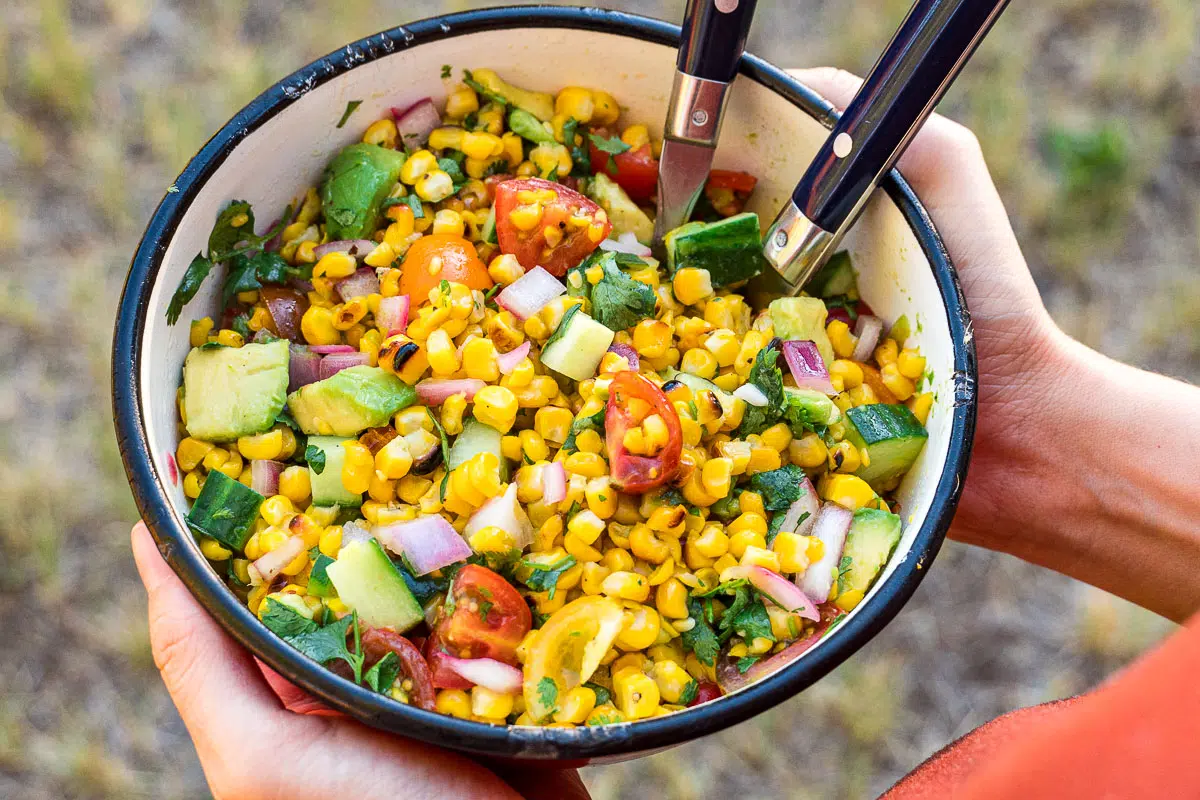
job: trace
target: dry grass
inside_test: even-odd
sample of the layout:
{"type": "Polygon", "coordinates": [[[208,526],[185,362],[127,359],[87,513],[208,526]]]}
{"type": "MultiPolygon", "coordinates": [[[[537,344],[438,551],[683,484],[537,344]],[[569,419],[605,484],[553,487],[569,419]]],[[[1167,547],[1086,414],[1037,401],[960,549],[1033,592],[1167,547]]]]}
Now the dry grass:
{"type": "MultiPolygon", "coordinates": [[[[199,766],[148,657],[143,597],[127,553],[127,530],[135,515],[111,433],[107,371],[109,325],[129,256],[161,192],[209,133],[270,82],[345,41],[439,11],[467,8],[467,2],[266,2],[119,0],[9,0],[0,29],[0,360],[0,547],[0,613],[9,646],[0,651],[0,795],[7,798],[191,798],[207,796],[199,766]]],[[[1190,0],[1054,0],[1010,9],[942,108],[978,131],[1035,272],[1056,317],[1073,333],[1115,355],[1195,379],[1200,375],[1200,57],[1197,13],[1190,0]]],[[[1011,559],[950,545],[906,612],[851,662],[807,693],[737,729],[656,757],[586,772],[597,798],[656,795],[679,798],[860,797],[879,791],[953,737],[1010,708],[1084,690],[1162,636],[1167,626],[1143,612],[1011,559]]],[[[762,2],[751,48],[786,66],[831,63],[864,72],[907,6],[905,0],[853,0],[837,3],[762,2]]],[[[683,2],[635,4],[641,12],[677,19],[683,2]]]]}

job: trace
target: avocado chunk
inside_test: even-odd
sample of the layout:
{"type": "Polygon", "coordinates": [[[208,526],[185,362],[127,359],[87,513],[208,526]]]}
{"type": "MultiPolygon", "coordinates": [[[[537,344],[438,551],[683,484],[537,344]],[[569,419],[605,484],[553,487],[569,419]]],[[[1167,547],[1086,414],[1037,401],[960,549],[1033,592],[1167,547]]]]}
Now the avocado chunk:
{"type": "Polygon", "coordinates": [[[214,470],[207,475],[202,489],[187,517],[188,525],[194,530],[238,552],[242,551],[252,532],[252,526],[258,515],[259,509],[265,498],[240,482],[214,470]]]}
{"type": "Polygon", "coordinates": [[[632,232],[639,242],[648,245],[652,241],[654,226],[650,218],[628,195],[623,188],[604,173],[597,173],[587,182],[587,195],[605,210],[613,226],[613,232],[618,235],[632,232]]]}
{"type": "Polygon", "coordinates": [[[184,367],[184,412],[188,434],[198,439],[214,442],[225,442],[266,431],[273,426],[284,405],[289,377],[289,349],[286,339],[262,344],[247,344],[238,348],[209,344],[192,349],[186,357],[184,367]]]}
{"type": "Polygon", "coordinates": [[[406,159],[404,153],[372,144],[356,143],[341,150],[329,164],[325,172],[322,190],[322,200],[326,221],[326,229],[330,240],[360,239],[369,238],[374,232],[378,223],[381,207],[399,178],[400,170],[406,159]]]}
{"type": "Polygon", "coordinates": [[[553,145],[557,143],[552,133],[547,130],[539,119],[531,113],[521,108],[513,107],[508,114],[508,125],[510,130],[522,138],[537,144],[546,144],[553,145]]]}
{"type": "Polygon", "coordinates": [[[813,341],[827,366],[833,362],[835,354],[825,329],[827,309],[822,299],[811,297],[787,297],[776,299],[770,303],[769,308],[775,335],[784,340],[813,341]]]}
{"type": "Polygon", "coordinates": [[[846,410],[846,439],[860,449],[865,449],[870,461],[854,473],[877,490],[880,486],[905,474],[912,466],[928,440],[928,433],[909,409],[903,405],[871,404],[846,410]]]}
{"type": "Polygon", "coordinates": [[[288,396],[287,402],[292,415],[304,433],[310,435],[355,436],[367,428],[386,425],[396,412],[415,403],[416,391],[394,375],[379,368],[364,365],[345,369],[326,379],[302,387],[288,396]]]}
{"type": "Polygon", "coordinates": [[[718,288],[748,280],[760,274],[766,265],[762,252],[761,231],[758,216],[748,211],[714,222],[690,222],[666,234],[664,242],[668,258],[668,270],[671,275],[683,268],[708,269],[713,286],[718,288]]]}
{"type": "Polygon", "coordinates": [[[339,436],[310,436],[307,441],[307,448],[316,448],[322,455],[321,459],[312,458],[308,466],[313,505],[322,506],[335,506],[356,508],[362,505],[362,495],[348,491],[344,486],[342,479],[342,473],[345,457],[344,438],[339,436]],[[314,467],[314,463],[320,466],[319,472],[314,467]]]}
{"type": "Polygon", "coordinates": [[[857,278],[848,252],[843,250],[832,255],[824,266],[806,283],[804,287],[808,294],[825,299],[840,296],[844,296],[852,300],[858,300],[857,278]]]}
{"type": "Polygon", "coordinates": [[[866,592],[890,557],[901,536],[901,518],[892,513],[876,509],[861,509],[856,512],[845,542],[839,580],[839,596],[851,591],[866,592]]]}
{"type": "Polygon", "coordinates": [[[364,623],[373,627],[388,627],[402,633],[425,619],[422,608],[416,601],[402,575],[375,539],[353,541],[341,549],[335,562],[326,566],[325,572],[343,603],[355,611],[364,623]]]}

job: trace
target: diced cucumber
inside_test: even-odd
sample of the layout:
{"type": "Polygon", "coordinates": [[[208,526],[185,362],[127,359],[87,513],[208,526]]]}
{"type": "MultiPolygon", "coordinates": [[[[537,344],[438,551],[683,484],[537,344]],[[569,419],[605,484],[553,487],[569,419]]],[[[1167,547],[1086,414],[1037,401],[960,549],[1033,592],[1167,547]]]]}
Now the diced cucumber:
{"type": "Polygon", "coordinates": [[[454,440],[446,459],[448,469],[453,470],[477,454],[483,452],[493,453],[497,458],[501,466],[501,481],[507,481],[507,459],[504,458],[501,444],[502,434],[490,426],[472,418],[464,421],[462,431],[454,440]]]}
{"type": "Polygon", "coordinates": [[[587,195],[604,209],[613,225],[613,234],[631,233],[643,244],[650,244],[653,237],[653,222],[649,217],[628,195],[623,188],[604,173],[596,173],[587,185],[587,195]]]}
{"type": "Polygon", "coordinates": [[[727,414],[731,412],[736,404],[736,400],[731,393],[726,392],[712,382],[697,375],[680,371],[670,368],[666,374],[667,380],[676,380],[686,385],[695,393],[702,391],[712,391],[717,398],[722,408],[722,413],[727,414]]]}
{"type": "Polygon", "coordinates": [[[480,230],[480,236],[482,241],[486,243],[493,244],[497,244],[496,229],[496,216],[495,205],[493,204],[490,209],[484,224],[480,230]]]}
{"type": "Polygon", "coordinates": [[[767,264],[762,254],[761,230],[758,216],[750,211],[711,223],[691,222],[667,233],[664,242],[667,253],[669,274],[684,268],[708,269],[713,287],[718,288],[748,280],[760,274],[767,264]]]}
{"type": "Polygon", "coordinates": [[[326,506],[359,507],[362,503],[362,495],[350,492],[343,486],[342,473],[346,450],[342,447],[345,438],[333,436],[310,436],[307,441],[308,447],[315,447],[324,454],[324,467],[319,474],[309,465],[309,474],[313,505],[326,506]]]}
{"type": "Polygon", "coordinates": [[[573,380],[582,381],[594,376],[602,358],[612,343],[615,336],[613,331],[597,322],[574,305],[564,316],[558,327],[541,351],[541,364],[573,380]]]}
{"type": "Polygon", "coordinates": [[[553,145],[557,143],[552,133],[545,128],[540,120],[531,113],[521,108],[513,107],[510,111],[508,117],[508,126],[511,131],[521,137],[536,144],[546,144],[553,145]]]}
{"type": "Polygon", "coordinates": [[[843,250],[834,254],[828,261],[806,284],[804,288],[811,296],[827,298],[838,296],[846,296],[852,299],[858,299],[857,277],[848,252],[843,250]]]}
{"type": "Polygon", "coordinates": [[[252,534],[252,526],[265,499],[262,495],[223,473],[213,470],[208,473],[200,494],[195,501],[187,517],[188,525],[201,534],[208,536],[226,546],[240,552],[252,534]]]}
{"type": "Polygon", "coordinates": [[[326,567],[326,573],[342,602],[357,612],[362,622],[374,627],[389,627],[399,632],[404,632],[424,620],[423,610],[413,596],[401,574],[375,539],[354,541],[341,549],[336,560],[326,567]]]}
{"type": "Polygon", "coordinates": [[[856,475],[875,488],[903,475],[911,468],[927,441],[928,432],[905,405],[871,404],[852,408],[846,411],[846,439],[860,449],[866,449],[870,462],[856,471],[856,475]]]}
{"type": "Polygon", "coordinates": [[[314,561],[307,588],[307,594],[319,597],[331,597],[337,594],[327,573],[327,568],[336,561],[323,553],[319,553],[314,561]]]}
{"type": "Polygon", "coordinates": [[[837,423],[841,418],[841,413],[831,398],[819,391],[785,386],[784,395],[788,408],[794,406],[800,409],[804,419],[815,424],[828,426],[837,423]]]}
{"type": "Polygon", "coordinates": [[[843,552],[843,559],[849,559],[841,570],[839,581],[839,596],[851,591],[866,592],[890,557],[900,539],[902,527],[900,517],[892,513],[876,509],[861,509],[855,512],[852,525],[847,535],[843,552]]]}

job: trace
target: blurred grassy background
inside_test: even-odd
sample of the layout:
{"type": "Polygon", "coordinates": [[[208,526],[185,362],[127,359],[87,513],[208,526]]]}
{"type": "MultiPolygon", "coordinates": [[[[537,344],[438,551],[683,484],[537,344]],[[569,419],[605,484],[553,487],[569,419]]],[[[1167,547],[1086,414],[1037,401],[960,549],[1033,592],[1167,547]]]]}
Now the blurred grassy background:
{"type": "MultiPolygon", "coordinates": [[[[7,0],[0,29],[0,420],[0,622],[7,644],[0,653],[0,796],[8,798],[191,798],[208,796],[195,756],[151,663],[143,597],[128,552],[128,529],[135,516],[111,430],[107,375],[111,320],[129,256],[164,189],[208,135],[272,81],[349,40],[435,13],[486,4],[429,0],[342,0],[338,3],[216,0],[7,0]]],[[[976,129],[1052,313],[1069,332],[1110,354],[1196,381],[1200,374],[1200,26],[1192,0],[1050,0],[1012,5],[941,108],[976,129]]],[[[1107,596],[1011,559],[948,543],[932,573],[900,618],[853,660],[804,695],[737,729],[646,760],[585,772],[598,799],[653,793],[672,798],[861,797],[879,792],[945,743],[1005,710],[1086,690],[1168,631],[1164,622],[1107,596]]],[[[909,5],[903,0],[761,0],[751,48],[783,66],[833,64],[863,73],[909,5]]],[[[678,20],[683,1],[611,4],[678,20]]]]}

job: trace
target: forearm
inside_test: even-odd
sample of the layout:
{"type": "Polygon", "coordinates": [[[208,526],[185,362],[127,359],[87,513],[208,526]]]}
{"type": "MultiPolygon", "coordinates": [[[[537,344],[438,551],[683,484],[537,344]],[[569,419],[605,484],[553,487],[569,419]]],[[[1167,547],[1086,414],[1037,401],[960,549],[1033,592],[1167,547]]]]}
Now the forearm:
{"type": "Polygon", "coordinates": [[[973,513],[963,526],[966,540],[1004,551],[1117,594],[1179,622],[1200,609],[1200,497],[1196,492],[1200,465],[1200,389],[1115,362],[1064,338],[1052,350],[1043,375],[1050,388],[1041,393],[1042,401],[1031,407],[1027,426],[1003,432],[972,466],[972,474],[983,473],[982,485],[967,489],[985,497],[988,514],[973,513]]]}

